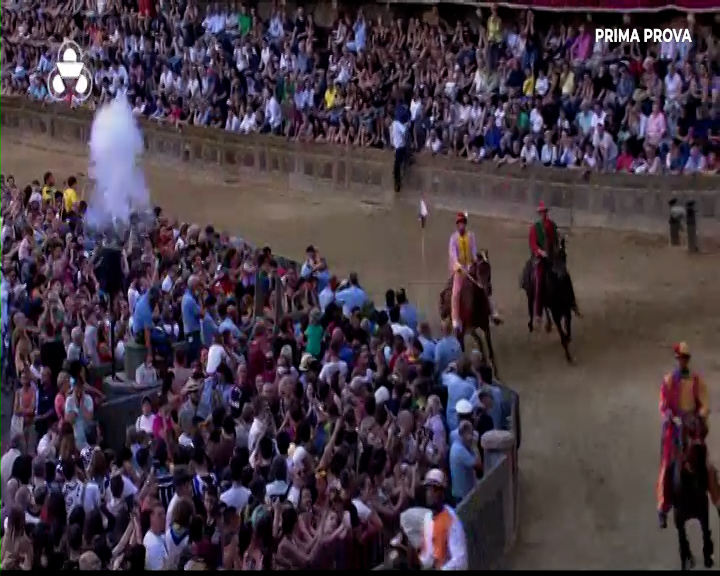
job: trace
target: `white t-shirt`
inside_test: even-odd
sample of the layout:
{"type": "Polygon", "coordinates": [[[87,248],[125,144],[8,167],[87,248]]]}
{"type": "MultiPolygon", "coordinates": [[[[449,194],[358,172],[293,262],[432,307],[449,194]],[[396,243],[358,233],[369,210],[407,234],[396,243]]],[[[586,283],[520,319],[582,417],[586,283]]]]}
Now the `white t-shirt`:
{"type": "Polygon", "coordinates": [[[165,535],[165,545],[167,552],[169,558],[178,558],[181,553],[189,546],[189,533],[185,532],[177,542],[172,532],[172,528],[167,528],[165,535]]]}
{"type": "Polygon", "coordinates": [[[220,501],[227,506],[235,508],[238,512],[242,511],[248,504],[250,495],[250,491],[242,485],[234,485],[220,495],[220,501]]]}
{"type": "Polygon", "coordinates": [[[139,433],[139,431],[143,431],[149,434],[153,434],[153,425],[156,415],[151,413],[149,416],[141,415],[137,418],[136,423],[136,429],[139,433]]]}
{"type": "Polygon", "coordinates": [[[227,361],[227,355],[223,346],[219,344],[212,344],[208,351],[208,355],[206,371],[207,374],[214,374],[217,370],[223,361],[227,361]]]}
{"type": "Polygon", "coordinates": [[[148,531],[143,538],[143,544],[146,550],[145,570],[160,570],[164,569],[167,560],[169,556],[165,541],[165,535],[155,535],[152,531],[148,531]]]}
{"type": "Polygon", "coordinates": [[[345,381],[347,375],[348,369],[347,363],[341,360],[324,364],[319,375],[319,379],[322,381],[330,382],[330,380],[335,373],[339,371],[341,381],[345,381]]]}

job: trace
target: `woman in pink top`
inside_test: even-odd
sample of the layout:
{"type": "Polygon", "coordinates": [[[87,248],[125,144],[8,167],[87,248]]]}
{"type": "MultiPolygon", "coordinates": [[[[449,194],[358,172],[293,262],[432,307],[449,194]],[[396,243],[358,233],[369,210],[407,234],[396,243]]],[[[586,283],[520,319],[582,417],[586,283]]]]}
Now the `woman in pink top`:
{"type": "Polygon", "coordinates": [[[56,414],[59,420],[58,428],[61,430],[64,420],[65,405],[68,393],[70,382],[70,375],[66,372],[61,372],[58,376],[58,392],[56,395],[54,402],[54,406],[56,414]]]}
{"type": "Polygon", "coordinates": [[[658,147],[666,132],[666,120],[664,114],[660,109],[660,105],[658,101],[653,102],[652,111],[647,120],[646,129],[646,142],[655,148],[658,147]]]}
{"type": "Polygon", "coordinates": [[[167,432],[174,430],[174,423],[171,414],[173,406],[168,397],[164,396],[160,400],[161,405],[155,418],[153,421],[152,432],[154,437],[160,439],[167,441],[167,432]]]}

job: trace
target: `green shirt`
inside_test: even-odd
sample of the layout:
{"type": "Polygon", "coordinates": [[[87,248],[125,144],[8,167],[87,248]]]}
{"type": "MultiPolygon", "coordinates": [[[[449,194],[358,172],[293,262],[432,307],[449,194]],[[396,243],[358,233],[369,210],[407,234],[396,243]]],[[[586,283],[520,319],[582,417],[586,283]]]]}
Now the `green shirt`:
{"type": "Polygon", "coordinates": [[[251,26],[252,21],[250,16],[246,14],[240,14],[238,17],[238,24],[240,31],[241,36],[245,36],[250,32],[251,26]]]}
{"type": "Polygon", "coordinates": [[[322,339],[324,331],[321,325],[315,324],[310,324],[305,331],[305,335],[307,339],[306,352],[310,354],[317,359],[320,356],[322,339]]]}
{"type": "Polygon", "coordinates": [[[528,114],[524,111],[523,111],[519,113],[518,122],[518,128],[522,130],[528,128],[529,126],[529,118],[528,114]]]}

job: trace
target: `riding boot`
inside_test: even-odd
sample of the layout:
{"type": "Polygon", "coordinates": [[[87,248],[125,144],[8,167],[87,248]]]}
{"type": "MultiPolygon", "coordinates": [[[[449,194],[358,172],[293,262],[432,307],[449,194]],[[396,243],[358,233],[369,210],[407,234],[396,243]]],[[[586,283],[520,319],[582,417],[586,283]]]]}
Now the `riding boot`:
{"type": "Polygon", "coordinates": [[[667,515],[666,511],[658,510],[658,518],[659,528],[662,529],[666,529],[667,527],[667,515]]]}

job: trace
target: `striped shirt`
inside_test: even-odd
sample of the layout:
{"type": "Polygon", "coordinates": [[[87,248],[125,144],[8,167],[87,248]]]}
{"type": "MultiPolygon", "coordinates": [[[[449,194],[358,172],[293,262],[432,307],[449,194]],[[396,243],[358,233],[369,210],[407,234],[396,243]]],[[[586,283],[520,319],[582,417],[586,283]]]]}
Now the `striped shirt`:
{"type": "Polygon", "coordinates": [[[167,511],[170,501],[175,493],[175,489],[172,475],[164,468],[155,469],[155,474],[158,491],[159,500],[167,511]]]}

